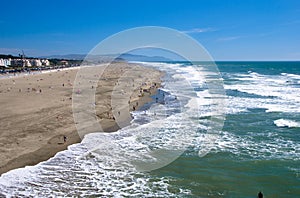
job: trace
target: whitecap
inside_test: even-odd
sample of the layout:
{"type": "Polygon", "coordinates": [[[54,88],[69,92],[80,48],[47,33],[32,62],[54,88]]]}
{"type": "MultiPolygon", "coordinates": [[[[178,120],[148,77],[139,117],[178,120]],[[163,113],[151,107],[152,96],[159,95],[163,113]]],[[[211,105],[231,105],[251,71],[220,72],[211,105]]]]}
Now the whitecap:
{"type": "Polygon", "coordinates": [[[275,120],[274,123],[276,126],[281,127],[286,127],[291,128],[300,127],[300,122],[297,122],[293,120],[283,119],[277,119],[279,120],[275,120]]]}

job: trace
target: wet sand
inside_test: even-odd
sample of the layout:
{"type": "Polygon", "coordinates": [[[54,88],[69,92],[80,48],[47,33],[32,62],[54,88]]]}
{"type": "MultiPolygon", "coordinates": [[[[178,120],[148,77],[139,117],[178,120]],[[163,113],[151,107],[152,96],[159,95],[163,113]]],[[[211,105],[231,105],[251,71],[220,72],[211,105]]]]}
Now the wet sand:
{"type": "MultiPolygon", "coordinates": [[[[78,135],[73,116],[72,103],[73,84],[78,70],[78,68],[53,71],[47,73],[30,75],[4,79],[0,79],[0,107],[1,111],[0,118],[0,174],[16,168],[33,165],[46,160],[53,156],[58,152],[66,149],[68,145],[81,142],[81,139],[78,135]]],[[[129,124],[131,119],[130,111],[136,110],[151,100],[150,96],[154,94],[160,85],[160,79],[163,74],[156,70],[149,68],[145,68],[135,64],[121,63],[114,63],[108,67],[99,79],[97,86],[90,88],[95,90],[95,107],[97,119],[105,132],[111,132],[116,130],[129,124]],[[129,70],[130,78],[120,78],[129,70]],[[122,93],[117,93],[120,89],[122,93]]]]}

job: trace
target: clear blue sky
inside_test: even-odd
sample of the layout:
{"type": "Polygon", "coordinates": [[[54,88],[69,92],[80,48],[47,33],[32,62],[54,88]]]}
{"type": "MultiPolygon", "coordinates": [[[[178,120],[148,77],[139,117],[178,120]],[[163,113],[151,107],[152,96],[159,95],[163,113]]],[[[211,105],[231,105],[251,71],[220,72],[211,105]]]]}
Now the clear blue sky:
{"type": "Polygon", "coordinates": [[[300,60],[300,0],[190,0],[180,1],[174,0],[170,1],[164,0],[140,1],[130,0],[126,1],[100,0],[88,0],[84,1],[72,0],[40,0],[16,1],[1,1],[0,24],[0,53],[9,54],[18,54],[23,49],[27,55],[34,56],[64,54],[82,54],[87,53],[100,41],[110,35],[126,29],[141,26],[164,26],[186,32],[202,44],[216,60],[300,60]]]}

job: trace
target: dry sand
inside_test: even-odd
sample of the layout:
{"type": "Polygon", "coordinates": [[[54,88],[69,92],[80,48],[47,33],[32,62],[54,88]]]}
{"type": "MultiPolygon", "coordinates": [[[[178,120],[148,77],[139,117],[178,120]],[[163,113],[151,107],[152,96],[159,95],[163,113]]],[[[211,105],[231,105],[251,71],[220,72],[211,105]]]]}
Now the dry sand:
{"type": "MultiPolygon", "coordinates": [[[[72,106],[72,99],[73,85],[78,69],[70,69],[48,72],[48,73],[4,79],[0,79],[0,107],[1,111],[0,118],[0,174],[4,173],[10,170],[28,165],[33,165],[46,160],[53,156],[59,151],[65,150],[67,146],[81,141],[76,129],[73,117],[72,106]],[[64,136],[67,138],[65,143],[64,136]]],[[[131,119],[129,111],[137,109],[147,102],[151,101],[150,95],[156,93],[156,88],[160,86],[160,80],[162,73],[156,70],[126,63],[114,63],[109,66],[102,75],[96,87],[91,87],[91,89],[96,89],[95,102],[96,116],[104,131],[111,132],[129,124],[131,119]],[[125,73],[129,70],[130,78],[126,79],[120,79],[125,73]],[[123,93],[117,93],[112,96],[115,86],[123,93]],[[113,97],[117,102],[111,103],[113,97]]]]}

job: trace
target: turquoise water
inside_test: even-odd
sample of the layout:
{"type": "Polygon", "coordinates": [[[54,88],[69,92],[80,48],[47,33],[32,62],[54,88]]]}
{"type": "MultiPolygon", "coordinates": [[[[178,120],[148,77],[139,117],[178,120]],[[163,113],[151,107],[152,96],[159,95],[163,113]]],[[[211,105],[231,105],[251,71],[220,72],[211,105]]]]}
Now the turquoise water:
{"type": "MultiPolygon", "coordinates": [[[[159,93],[159,99],[162,104],[152,103],[149,109],[134,113],[135,119],[132,126],[111,134],[93,134],[85,138],[83,143],[70,146],[68,150],[59,153],[53,158],[38,165],[8,172],[0,177],[0,192],[5,195],[48,197],[52,196],[123,197],[256,197],[258,192],[262,191],[265,197],[300,197],[300,62],[217,62],[223,80],[226,97],[225,121],[222,130],[216,132],[217,138],[206,155],[199,157],[199,151],[203,143],[201,139],[207,139],[204,125],[208,123],[211,116],[207,108],[208,100],[206,82],[200,79],[195,78],[193,70],[189,70],[188,63],[167,63],[174,68],[165,79],[165,86],[159,93]],[[176,160],[164,167],[148,172],[138,172],[130,159],[139,159],[144,157],[146,150],[167,147],[171,144],[178,146],[176,141],[171,141],[175,132],[190,142],[183,153],[176,160]],[[185,74],[190,80],[196,96],[181,87],[183,82],[174,80],[174,74],[185,74]],[[199,114],[191,108],[183,108],[189,101],[189,97],[198,97],[199,104],[202,110],[199,114]],[[90,153],[83,144],[87,143],[100,146],[99,153],[90,153]],[[172,86],[176,88],[178,93],[170,91],[172,86]],[[179,93],[187,91],[185,95],[181,97],[179,93]],[[186,122],[192,117],[194,122],[186,122]],[[192,137],[183,135],[194,133],[192,137]],[[173,98],[177,93],[178,100],[173,98]],[[142,136],[136,136],[137,132],[142,136]]],[[[159,63],[147,63],[159,68],[159,63]]],[[[202,67],[200,62],[198,68],[202,67]]]]}

